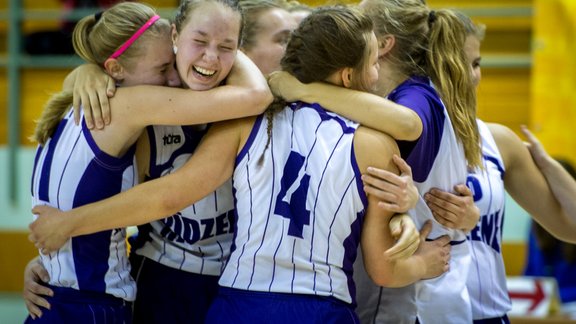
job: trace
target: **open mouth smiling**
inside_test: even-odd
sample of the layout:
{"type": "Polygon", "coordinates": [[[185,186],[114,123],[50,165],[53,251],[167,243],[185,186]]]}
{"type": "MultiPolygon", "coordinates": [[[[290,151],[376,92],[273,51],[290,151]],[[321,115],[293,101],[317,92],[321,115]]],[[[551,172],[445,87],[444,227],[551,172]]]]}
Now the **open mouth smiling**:
{"type": "Polygon", "coordinates": [[[216,72],[216,70],[212,70],[206,69],[200,67],[194,66],[193,68],[195,72],[201,75],[206,77],[210,77],[214,75],[216,72]]]}

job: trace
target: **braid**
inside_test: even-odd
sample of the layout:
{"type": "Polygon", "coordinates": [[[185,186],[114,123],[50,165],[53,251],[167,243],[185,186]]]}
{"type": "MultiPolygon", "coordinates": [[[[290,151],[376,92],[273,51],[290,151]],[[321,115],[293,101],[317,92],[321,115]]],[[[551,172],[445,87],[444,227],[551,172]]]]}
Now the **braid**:
{"type": "Polygon", "coordinates": [[[275,97],[273,102],[269,106],[265,112],[264,115],[266,119],[267,123],[267,133],[268,137],[266,145],[258,163],[260,166],[264,160],[264,154],[268,148],[271,141],[273,125],[273,119],[275,114],[280,111],[286,107],[287,103],[283,98],[279,97],[275,97]]]}

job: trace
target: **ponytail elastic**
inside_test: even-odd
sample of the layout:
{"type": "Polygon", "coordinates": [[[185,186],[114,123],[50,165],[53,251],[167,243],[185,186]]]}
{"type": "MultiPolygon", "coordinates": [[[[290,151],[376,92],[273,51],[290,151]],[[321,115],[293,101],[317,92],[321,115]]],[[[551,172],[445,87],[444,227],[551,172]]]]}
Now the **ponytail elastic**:
{"type": "Polygon", "coordinates": [[[432,9],[429,13],[428,18],[428,25],[431,26],[436,20],[436,12],[433,10],[432,9]]]}
{"type": "Polygon", "coordinates": [[[146,30],[159,19],[160,19],[160,15],[155,15],[152,17],[137,31],[124,43],[121,45],[119,49],[112,54],[109,58],[110,59],[114,59],[118,57],[124,53],[146,30]]]}
{"type": "Polygon", "coordinates": [[[94,15],[95,19],[96,24],[100,19],[103,13],[103,11],[100,11],[98,12],[94,15]]]}

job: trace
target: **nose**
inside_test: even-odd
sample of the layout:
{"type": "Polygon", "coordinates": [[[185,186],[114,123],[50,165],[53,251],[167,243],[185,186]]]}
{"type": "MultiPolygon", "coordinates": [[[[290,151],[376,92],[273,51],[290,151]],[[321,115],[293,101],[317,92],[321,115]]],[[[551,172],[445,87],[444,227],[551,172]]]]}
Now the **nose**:
{"type": "Polygon", "coordinates": [[[218,50],[217,48],[213,46],[208,46],[210,47],[207,47],[204,53],[204,59],[208,62],[212,62],[217,61],[219,56],[218,54],[218,50]]]}
{"type": "Polygon", "coordinates": [[[180,87],[181,85],[181,80],[175,64],[170,67],[170,69],[167,73],[167,85],[171,87],[180,87]]]}

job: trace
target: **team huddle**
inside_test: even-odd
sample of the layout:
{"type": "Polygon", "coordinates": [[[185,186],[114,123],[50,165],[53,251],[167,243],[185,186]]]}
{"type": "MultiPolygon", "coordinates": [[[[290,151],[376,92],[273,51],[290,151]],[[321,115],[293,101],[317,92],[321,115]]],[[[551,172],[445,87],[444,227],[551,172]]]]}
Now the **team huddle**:
{"type": "Polygon", "coordinates": [[[32,178],[33,221],[30,238],[41,254],[26,267],[24,299],[30,314],[25,323],[506,323],[509,301],[501,249],[506,191],[555,237],[576,243],[576,211],[559,191],[576,193],[576,186],[526,128],[528,147],[506,126],[481,122],[476,116],[476,87],[480,79],[480,44],[485,30],[460,13],[449,9],[431,10],[422,0],[365,0],[356,5],[310,7],[281,0],[183,0],[171,22],[159,17],[152,7],[142,3],[123,2],[79,21],[72,40],[76,53],[86,61],[66,78],[62,92],[48,100],[33,137],[38,143],[32,178]],[[138,226],[137,234],[127,236],[128,226],[138,226]]]}

